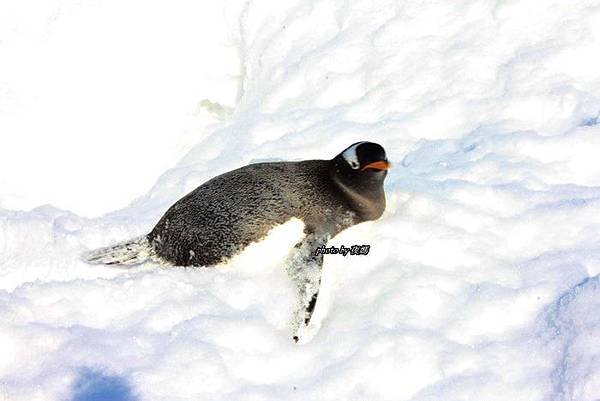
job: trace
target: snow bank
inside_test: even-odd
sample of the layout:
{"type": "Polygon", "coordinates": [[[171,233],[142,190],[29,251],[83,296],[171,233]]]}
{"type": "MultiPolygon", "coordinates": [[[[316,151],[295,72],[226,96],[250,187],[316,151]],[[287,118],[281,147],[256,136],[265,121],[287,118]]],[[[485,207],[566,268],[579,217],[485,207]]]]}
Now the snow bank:
{"type": "MultiPolygon", "coordinates": [[[[127,207],[92,220],[48,205],[28,211],[0,211],[0,394],[10,400],[90,400],[96,393],[123,400],[596,400],[600,394],[599,291],[600,168],[595,158],[600,150],[600,57],[600,8],[593,0],[573,3],[442,1],[229,2],[220,13],[227,23],[219,26],[231,41],[241,75],[234,83],[232,111],[221,95],[226,83],[211,92],[201,71],[166,62],[154,82],[167,86],[172,75],[182,87],[164,113],[180,113],[192,102],[207,98],[202,110],[211,110],[211,124],[200,115],[176,121],[163,115],[160,102],[141,121],[149,126],[161,119],[163,128],[152,131],[163,145],[191,132],[187,154],[143,195],[148,165],[157,166],[142,148],[111,142],[132,154],[133,167],[90,160],[66,164],[79,170],[100,168],[110,181],[124,169],[142,183],[126,199],[138,198],[127,207]],[[386,183],[388,208],[381,220],[359,225],[337,236],[332,245],[371,244],[369,256],[326,256],[322,290],[311,341],[297,346],[290,341],[287,325],[292,305],[292,291],[282,268],[287,251],[301,233],[299,225],[289,224],[229,263],[216,269],[168,269],[148,264],[128,270],[83,264],[78,257],[83,251],[146,233],[171,203],[210,177],[256,160],[329,158],[357,139],[383,143],[394,165],[386,183]]],[[[174,18],[168,7],[127,2],[102,14],[114,29],[109,37],[147,49],[159,37],[185,61],[212,61],[201,48],[212,35],[180,36],[179,25],[192,26],[207,5],[179,3],[174,18]],[[147,9],[169,36],[137,36],[126,22],[139,20],[147,9]]],[[[13,6],[30,19],[77,9],[68,23],[57,17],[53,25],[67,38],[83,29],[105,44],[97,26],[81,26],[80,12],[94,21],[97,4],[54,2],[40,16],[13,6]]],[[[0,52],[16,52],[39,25],[14,24],[11,41],[0,43],[0,52]]],[[[34,136],[30,123],[40,110],[24,103],[22,114],[13,114],[10,125],[34,136]]],[[[135,89],[127,94],[143,104],[155,94],[135,89]]],[[[21,164],[11,175],[26,183],[30,174],[21,164]]],[[[40,97],[53,97],[54,85],[40,87],[40,97]]],[[[16,72],[2,85],[9,86],[26,79],[16,72]]],[[[64,186],[64,200],[83,190],[64,186]]],[[[61,132],[50,131],[45,140],[63,150],[52,138],[61,132]]],[[[102,119],[118,121],[120,115],[109,111],[102,119]]],[[[46,168],[31,157],[28,163],[40,171],[46,168]]],[[[4,90],[1,105],[13,104],[4,90]]],[[[224,61],[209,68],[229,70],[224,61]]],[[[114,69],[120,74],[133,74],[126,67],[114,69]]],[[[111,97],[122,102],[119,90],[111,97]]]]}
{"type": "Polygon", "coordinates": [[[138,1],[90,1],[58,0],[30,1],[0,5],[0,133],[3,142],[0,151],[0,207],[26,210],[46,202],[88,216],[95,216],[123,207],[146,191],[165,170],[171,167],[204,135],[208,126],[219,121],[206,99],[231,107],[238,96],[239,57],[226,25],[225,16],[219,4],[202,4],[189,0],[172,4],[138,1]]]}

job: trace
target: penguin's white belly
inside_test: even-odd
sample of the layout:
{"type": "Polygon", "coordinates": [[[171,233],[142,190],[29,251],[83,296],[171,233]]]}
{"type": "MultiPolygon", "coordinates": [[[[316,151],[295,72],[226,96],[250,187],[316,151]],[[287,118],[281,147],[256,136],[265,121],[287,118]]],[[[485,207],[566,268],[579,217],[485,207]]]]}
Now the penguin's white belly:
{"type": "Polygon", "coordinates": [[[305,237],[304,229],[305,225],[303,221],[297,218],[292,218],[284,223],[273,227],[264,238],[256,242],[251,243],[238,254],[229,259],[225,264],[235,266],[246,266],[250,265],[254,269],[268,268],[273,263],[279,263],[286,258],[295,245],[305,237]]]}

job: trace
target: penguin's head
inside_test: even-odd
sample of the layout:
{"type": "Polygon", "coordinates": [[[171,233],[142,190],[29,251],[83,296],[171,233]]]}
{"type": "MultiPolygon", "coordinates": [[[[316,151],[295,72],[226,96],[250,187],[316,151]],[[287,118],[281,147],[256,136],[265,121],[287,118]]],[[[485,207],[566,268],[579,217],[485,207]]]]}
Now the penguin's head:
{"type": "Polygon", "coordinates": [[[385,195],[383,187],[383,182],[391,165],[388,161],[382,145],[370,142],[358,142],[351,145],[330,161],[329,173],[331,178],[353,208],[363,220],[373,220],[379,218],[385,209],[385,195]]]}
{"type": "Polygon", "coordinates": [[[385,151],[381,145],[371,142],[362,141],[352,144],[341,153],[333,159],[335,170],[335,175],[346,180],[351,180],[358,184],[376,181],[383,182],[388,170],[391,166],[387,159],[385,151]]]}

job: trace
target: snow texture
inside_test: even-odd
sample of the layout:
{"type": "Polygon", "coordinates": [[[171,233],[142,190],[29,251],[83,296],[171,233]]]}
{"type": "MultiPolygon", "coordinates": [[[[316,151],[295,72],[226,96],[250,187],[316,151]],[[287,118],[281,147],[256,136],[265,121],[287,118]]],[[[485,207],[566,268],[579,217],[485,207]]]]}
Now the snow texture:
{"type": "Polygon", "coordinates": [[[338,400],[466,400],[591,401],[600,399],[600,162],[600,3],[596,1],[388,1],[368,0],[181,2],[34,0],[0,3],[0,146],[3,158],[0,183],[0,401],[145,400],[157,401],[338,400]],[[370,244],[368,256],[325,255],[321,290],[308,342],[293,344],[288,327],[295,291],[286,275],[284,260],[303,233],[299,221],[284,225],[228,263],[213,269],[187,269],[146,263],[128,269],[86,264],[80,259],[86,251],[146,234],[173,202],[213,176],[255,161],[330,158],[360,139],[382,143],[393,164],[385,185],[389,205],[382,219],[356,226],[337,236],[329,245],[370,244]]]}

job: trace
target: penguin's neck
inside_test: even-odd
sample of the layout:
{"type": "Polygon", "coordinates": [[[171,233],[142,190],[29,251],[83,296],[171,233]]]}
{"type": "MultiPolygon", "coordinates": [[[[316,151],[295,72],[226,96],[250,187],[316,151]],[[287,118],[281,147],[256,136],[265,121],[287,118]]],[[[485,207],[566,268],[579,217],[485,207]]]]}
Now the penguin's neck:
{"type": "Polygon", "coordinates": [[[352,209],[356,212],[363,221],[378,219],[383,213],[385,209],[385,197],[382,182],[375,180],[357,183],[341,175],[335,173],[335,168],[330,170],[330,178],[336,186],[342,193],[352,209]]]}

